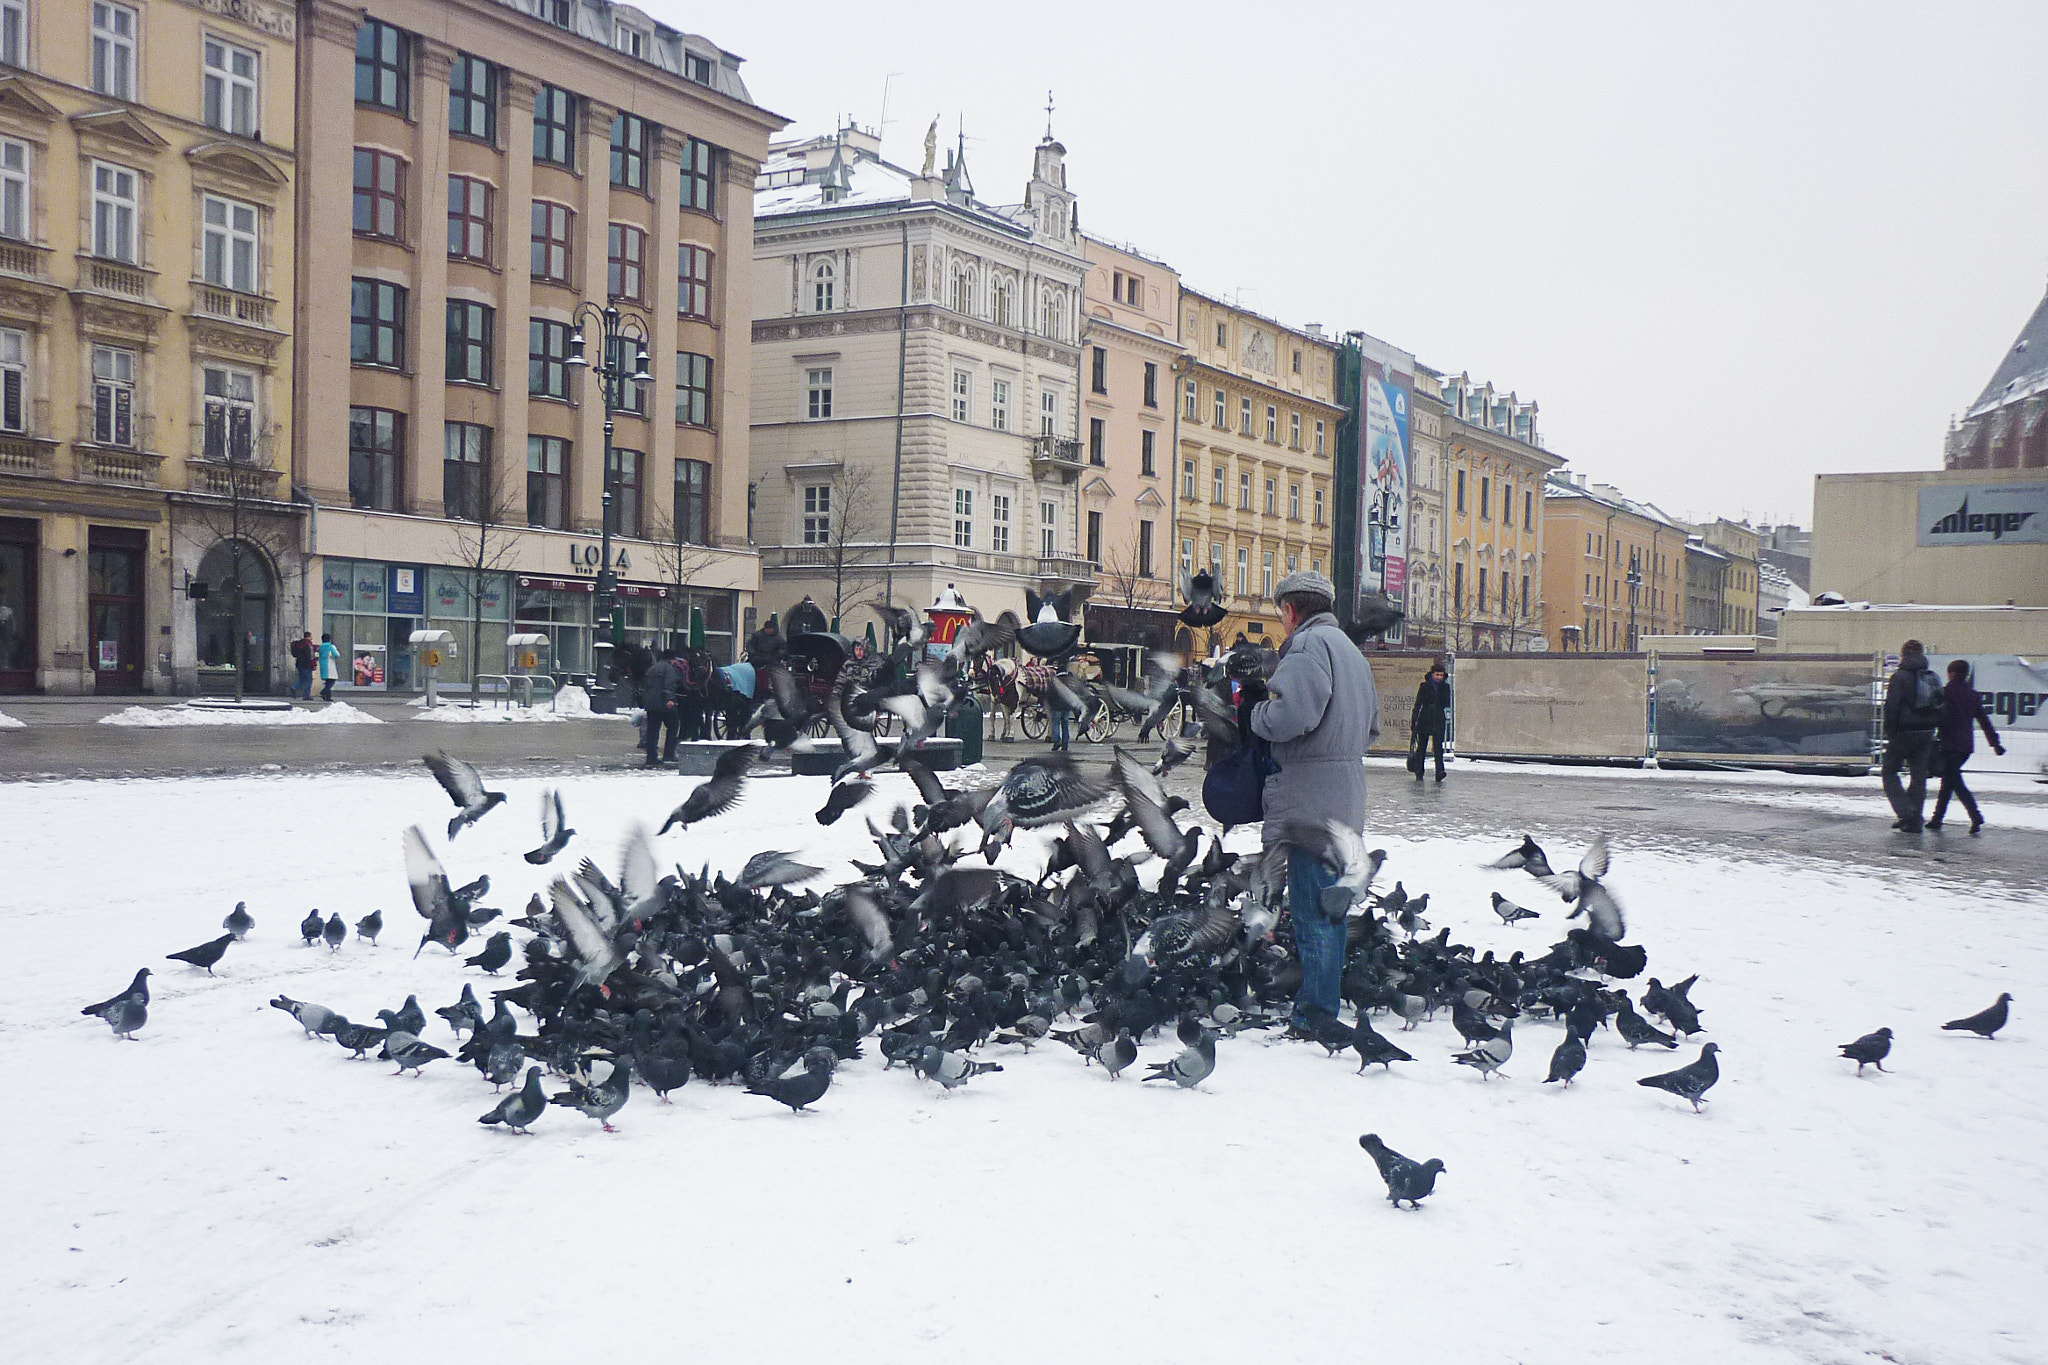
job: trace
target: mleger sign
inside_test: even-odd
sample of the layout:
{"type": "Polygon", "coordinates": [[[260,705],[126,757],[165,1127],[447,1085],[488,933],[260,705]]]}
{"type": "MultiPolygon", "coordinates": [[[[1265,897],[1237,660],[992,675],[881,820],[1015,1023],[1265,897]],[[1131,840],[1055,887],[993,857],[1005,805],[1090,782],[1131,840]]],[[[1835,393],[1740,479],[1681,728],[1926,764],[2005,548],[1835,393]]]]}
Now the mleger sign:
{"type": "Polygon", "coordinates": [[[1923,546],[1941,546],[2048,543],[2048,484],[2012,484],[1972,485],[1938,484],[1919,488],[1918,543],[1923,546]]]}

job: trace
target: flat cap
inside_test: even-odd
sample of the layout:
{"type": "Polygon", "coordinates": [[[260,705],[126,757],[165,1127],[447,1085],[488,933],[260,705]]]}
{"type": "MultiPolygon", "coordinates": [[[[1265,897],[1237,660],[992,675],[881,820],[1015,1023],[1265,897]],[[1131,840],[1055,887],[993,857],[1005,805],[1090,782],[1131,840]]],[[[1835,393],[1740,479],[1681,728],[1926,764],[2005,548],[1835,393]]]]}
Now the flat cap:
{"type": "Polygon", "coordinates": [[[1283,598],[1292,593],[1305,593],[1317,595],[1330,602],[1335,602],[1335,589],[1331,580],[1321,573],[1305,569],[1287,575],[1279,582],[1274,590],[1275,599],[1283,598]]]}

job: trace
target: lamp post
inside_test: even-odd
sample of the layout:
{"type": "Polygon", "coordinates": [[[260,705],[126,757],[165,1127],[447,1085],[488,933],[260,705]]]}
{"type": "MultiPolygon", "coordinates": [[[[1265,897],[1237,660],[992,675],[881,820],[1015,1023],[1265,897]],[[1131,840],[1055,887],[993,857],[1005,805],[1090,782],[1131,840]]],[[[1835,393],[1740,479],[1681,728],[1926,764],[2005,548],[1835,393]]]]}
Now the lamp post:
{"type": "Polygon", "coordinates": [[[1643,582],[1638,553],[1631,551],[1630,564],[1625,580],[1628,586],[1630,595],[1630,624],[1629,647],[1632,652],[1637,646],[1637,607],[1640,586],[1643,582]]]}
{"type": "Polygon", "coordinates": [[[617,706],[615,691],[609,680],[612,651],[624,643],[617,613],[617,580],[612,552],[616,474],[613,455],[615,412],[627,407],[625,386],[652,383],[648,363],[650,330],[641,315],[609,302],[603,306],[585,300],[572,314],[576,326],[569,343],[568,367],[588,368],[599,381],[604,408],[603,477],[600,566],[595,581],[596,598],[592,653],[592,711],[613,713],[617,706]],[[594,364],[586,355],[586,329],[593,321],[598,329],[600,357],[594,364]],[[630,372],[626,344],[633,342],[630,372]]]}

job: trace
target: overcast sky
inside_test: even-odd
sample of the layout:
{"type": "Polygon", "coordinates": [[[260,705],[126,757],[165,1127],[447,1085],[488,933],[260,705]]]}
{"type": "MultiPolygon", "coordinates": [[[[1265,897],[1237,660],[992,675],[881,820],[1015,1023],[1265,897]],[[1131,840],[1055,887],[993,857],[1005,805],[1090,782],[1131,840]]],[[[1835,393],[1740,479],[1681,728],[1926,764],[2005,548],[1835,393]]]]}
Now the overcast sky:
{"type": "Polygon", "coordinates": [[[1176,267],[1188,283],[1292,323],[1368,331],[1433,365],[1539,401],[1546,444],[1571,467],[1679,514],[1810,520],[1814,473],[1939,466],[1945,426],[1983,387],[2048,283],[2048,3],[1428,4],[920,4],[783,2],[719,8],[641,0],[651,12],[740,54],[753,96],[805,133],[830,131],[837,115],[877,125],[888,83],[885,156],[915,166],[926,124],[941,114],[944,146],[964,116],[971,172],[984,199],[1019,200],[1050,86],[1084,231],[1129,242],[1176,267]]]}

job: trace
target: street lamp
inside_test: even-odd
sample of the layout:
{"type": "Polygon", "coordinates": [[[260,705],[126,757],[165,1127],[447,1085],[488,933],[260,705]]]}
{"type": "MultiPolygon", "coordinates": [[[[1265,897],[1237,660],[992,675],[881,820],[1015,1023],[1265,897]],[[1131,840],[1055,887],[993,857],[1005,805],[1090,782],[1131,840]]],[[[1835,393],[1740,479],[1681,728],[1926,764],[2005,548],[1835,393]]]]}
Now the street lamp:
{"type": "Polygon", "coordinates": [[[1629,570],[1625,580],[1628,586],[1630,595],[1630,627],[1629,646],[1632,651],[1637,648],[1637,625],[1636,616],[1640,585],[1643,581],[1637,552],[1631,551],[1629,570]]]}
{"type": "Polygon", "coordinates": [[[623,644],[622,626],[617,613],[617,580],[611,548],[616,475],[613,454],[615,413],[624,408],[638,413],[641,404],[626,402],[627,386],[650,383],[648,342],[651,334],[644,318],[611,302],[602,306],[586,300],[571,314],[577,326],[570,339],[567,367],[589,368],[599,381],[604,408],[603,479],[600,565],[595,582],[596,596],[592,654],[592,711],[614,713],[617,703],[614,689],[609,681],[611,652],[623,644]],[[595,364],[587,358],[585,328],[593,321],[597,325],[601,351],[595,364]],[[626,344],[633,342],[630,373],[626,344]]]}

